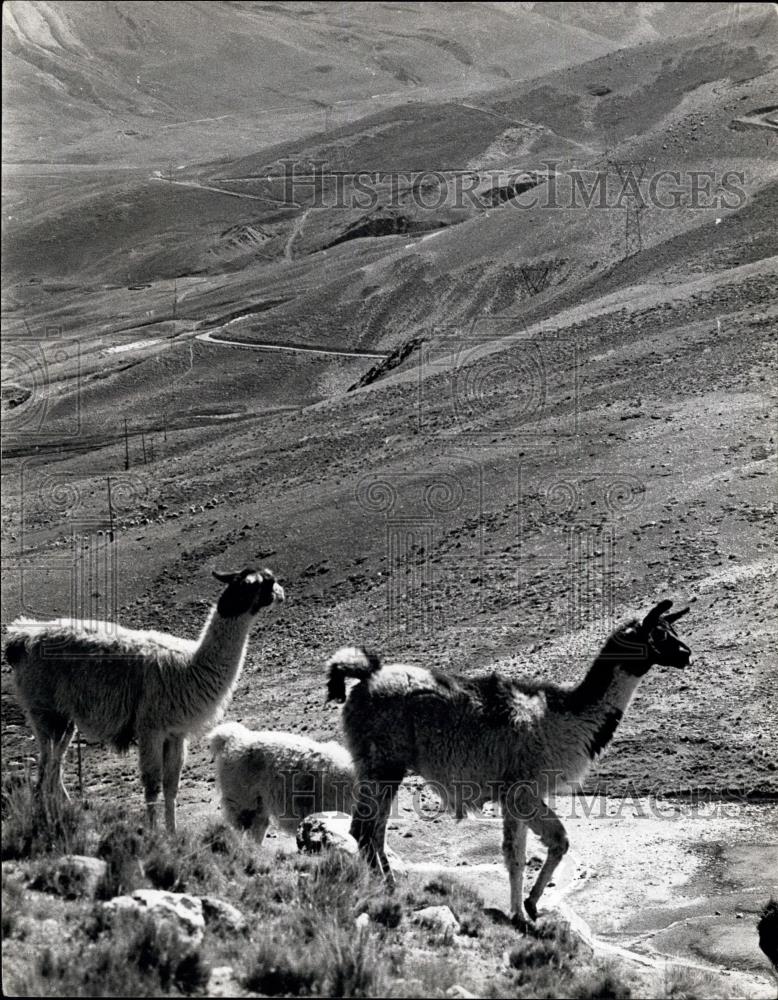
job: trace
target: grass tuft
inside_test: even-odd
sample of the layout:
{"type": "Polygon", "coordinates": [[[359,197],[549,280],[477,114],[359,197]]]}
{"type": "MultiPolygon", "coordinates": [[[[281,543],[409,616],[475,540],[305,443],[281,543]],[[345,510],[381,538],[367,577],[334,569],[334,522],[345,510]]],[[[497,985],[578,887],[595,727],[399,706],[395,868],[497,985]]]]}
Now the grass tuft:
{"type": "Polygon", "coordinates": [[[24,976],[24,990],[27,995],[88,997],[161,996],[186,996],[204,992],[210,976],[210,968],[199,949],[193,949],[168,922],[159,923],[150,915],[139,917],[125,913],[110,914],[100,905],[72,920],[67,934],[56,947],[49,944],[40,949],[24,976]]]}
{"type": "Polygon", "coordinates": [[[64,800],[49,801],[36,795],[34,786],[29,775],[13,775],[4,779],[0,793],[0,813],[2,817],[2,836],[0,852],[3,860],[32,858],[45,854],[84,854],[90,852],[94,844],[94,825],[89,810],[81,803],[64,800]]]}

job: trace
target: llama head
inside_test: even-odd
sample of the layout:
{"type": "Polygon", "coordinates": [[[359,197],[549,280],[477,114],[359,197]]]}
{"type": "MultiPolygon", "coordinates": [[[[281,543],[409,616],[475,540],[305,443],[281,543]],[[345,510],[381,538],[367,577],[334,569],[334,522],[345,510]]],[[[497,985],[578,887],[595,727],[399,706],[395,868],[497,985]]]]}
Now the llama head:
{"type": "Polygon", "coordinates": [[[258,571],[251,568],[247,568],[239,572],[228,573],[213,571],[213,576],[222,583],[226,584],[226,588],[220,597],[216,607],[221,617],[234,618],[247,613],[254,616],[263,608],[285,599],[284,589],[276,582],[273,572],[268,569],[258,571]]]}
{"type": "Polygon", "coordinates": [[[665,666],[683,668],[690,663],[691,649],[679,639],[673,623],[690,611],[689,606],[671,614],[666,613],[673,602],[665,599],[655,606],[644,618],[638,629],[639,640],[647,646],[650,662],[665,666]]]}
{"type": "Polygon", "coordinates": [[[689,611],[688,607],[672,614],[666,614],[673,602],[666,599],[658,604],[641,620],[635,619],[618,628],[608,640],[600,656],[601,660],[618,666],[627,674],[638,677],[643,677],[654,664],[683,668],[690,663],[691,649],[679,639],[673,623],[689,611]]]}

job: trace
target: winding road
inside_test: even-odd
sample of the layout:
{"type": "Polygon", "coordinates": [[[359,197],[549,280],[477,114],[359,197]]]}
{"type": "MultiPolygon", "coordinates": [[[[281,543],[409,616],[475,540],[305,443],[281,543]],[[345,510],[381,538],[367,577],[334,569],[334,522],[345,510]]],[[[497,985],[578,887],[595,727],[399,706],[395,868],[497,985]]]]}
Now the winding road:
{"type": "Polygon", "coordinates": [[[389,354],[374,352],[362,352],[353,350],[306,347],[298,345],[285,345],[270,343],[247,343],[221,338],[215,335],[220,331],[207,331],[196,335],[195,339],[205,342],[237,348],[256,350],[326,355],[335,357],[362,358],[377,360],[385,360],[389,354]]]}

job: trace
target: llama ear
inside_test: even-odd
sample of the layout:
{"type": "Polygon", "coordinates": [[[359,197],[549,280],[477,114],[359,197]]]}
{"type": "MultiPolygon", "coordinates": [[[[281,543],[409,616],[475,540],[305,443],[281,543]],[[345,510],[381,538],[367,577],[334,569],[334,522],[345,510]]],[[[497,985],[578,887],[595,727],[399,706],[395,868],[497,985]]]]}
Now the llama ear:
{"type": "Polygon", "coordinates": [[[688,606],[680,611],[669,614],[665,616],[667,621],[671,623],[674,622],[689,612],[691,610],[688,606]]]}
{"type": "Polygon", "coordinates": [[[214,569],[212,572],[213,577],[220,582],[225,584],[229,584],[235,581],[240,574],[220,572],[214,569]]]}
{"type": "Polygon", "coordinates": [[[664,600],[657,604],[645,617],[642,624],[644,628],[649,629],[653,628],[657,623],[661,615],[662,615],[671,607],[673,602],[670,600],[664,600]]]}

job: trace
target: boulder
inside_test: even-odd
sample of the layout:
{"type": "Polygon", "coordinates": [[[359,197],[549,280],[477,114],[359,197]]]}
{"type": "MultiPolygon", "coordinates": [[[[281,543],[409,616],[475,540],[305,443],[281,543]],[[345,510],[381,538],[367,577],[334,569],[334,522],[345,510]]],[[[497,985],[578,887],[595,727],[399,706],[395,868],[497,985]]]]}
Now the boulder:
{"type": "MultiPolygon", "coordinates": [[[[355,839],[350,835],[351,817],[343,813],[328,811],[308,815],[297,827],[297,846],[300,853],[317,854],[326,849],[336,850],[351,856],[356,856],[359,852],[355,839]]],[[[397,854],[386,845],[385,852],[392,871],[395,875],[407,875],[407,867],[397,854]]]]}
{"type": "Polygon", "coordinates": [[[358,855],[358,845],[349,832],[351,821],[349,816],[335,812],[322,812],[312,814],[302,820],[298,826],[296,835],[298,850],[302,853],[317,854],[327,849],[336,850],[352,856],[358,855]]]}
{"type": "Polygon", "coordinates": [[[477,1000],[477,995],[469,991],[464,987],[459,984],[454,984],[446,990],[446,996],[455,1000],[477,1000]]]}
{"type": "Polygon", "coordinates": [[[200,900],[206,926],[210,929],[222,930],[230,934],[242,934],[247,929],[248,923],[243,913],[231,904],[212,896],[202,896],[200,900]]]}
{"type": "MultiPolygon", "coordinates": [[[[46,890],[67,899],[94,898],[100,884],[106,875],[107,865],[104,860],[90,856],[78,855],[64,855],[55,862],[53,868],[40,881],[45,883],[46,890]]],[[[33,880],[33,887],[37,887],[37,880],[33,880]]]]}
{"type": "Polygon", "coordinates": [[[428,906],[414,912],[413,921],[423,927],[445,934],[457,934],[461,928],[459,922],[449,907],[445,905],[428,906]]]}
{"type": "Polygon", "coordinates": [[[227,998],[241,996],[244,992],[236,976],[232,966],[221,966],[212,968],[205,995],[212,998],[227,998]]]}
{"type": "Polygon", "coordinates": [[[104,904],[106,908],[115,912],[124,912],[138,915],[151,914],[161,922],[167,922],[174,926],[183,942],[196,947],[202,940],[205,928],[205,921],[202,904],[199,898],[186,894],[175,893],[153,889],[141,889],[133,892],[131,896],[117,896],[104,904]]]}

